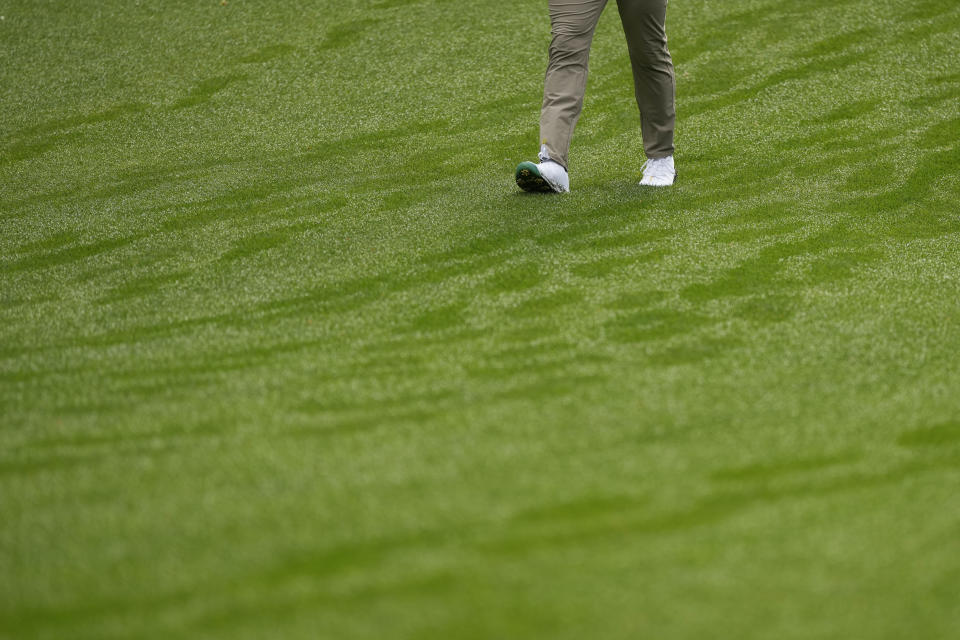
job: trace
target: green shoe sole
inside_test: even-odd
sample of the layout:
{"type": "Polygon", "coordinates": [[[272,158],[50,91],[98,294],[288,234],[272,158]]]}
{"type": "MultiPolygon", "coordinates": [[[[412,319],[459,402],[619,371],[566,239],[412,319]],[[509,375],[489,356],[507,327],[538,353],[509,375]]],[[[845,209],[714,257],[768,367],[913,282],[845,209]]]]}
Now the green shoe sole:
{"type": "Polygon", "coordinates": [[[537,165],[528,161],[520,163],[517,167],[515,173],[516,184],[523,190],[529,192],[553,192],[554,190],[546,181],[539,172],[537,165]]]}

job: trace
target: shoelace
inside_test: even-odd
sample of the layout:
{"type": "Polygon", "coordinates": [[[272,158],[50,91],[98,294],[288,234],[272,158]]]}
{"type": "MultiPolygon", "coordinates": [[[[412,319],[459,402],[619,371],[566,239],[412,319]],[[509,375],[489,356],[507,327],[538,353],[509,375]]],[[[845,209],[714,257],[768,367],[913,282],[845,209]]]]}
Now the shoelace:
{"type": "Polygon", "coordinates": [[[648,159],[643,165],[641,170],[643,175],[653,178],[662,178],[666,179],[673,176],[673,172],[666,158],[658,158],[656,159],[648,159]]]}

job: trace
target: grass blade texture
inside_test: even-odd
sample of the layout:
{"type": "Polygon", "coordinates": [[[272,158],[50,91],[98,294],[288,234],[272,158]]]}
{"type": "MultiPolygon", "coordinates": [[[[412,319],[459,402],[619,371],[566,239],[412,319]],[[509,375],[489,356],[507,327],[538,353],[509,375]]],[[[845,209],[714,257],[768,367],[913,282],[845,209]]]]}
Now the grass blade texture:
{"type": "Polygon", "coordinates": [[[636,185],[643,156],[626,46],[615,8],[607,7],[595,37],[585,109],[572,143],[570,195],[522,194],[512,182],[516,163],[534,158],[550,19],[542,0],[495,1],[3,0],[0,16],[0,638],[677,639],[952,638],[960,624],[960,4],[949,0],[671,0],[667,26],[677,72],[677,184],[661,191],[636,185]]]}

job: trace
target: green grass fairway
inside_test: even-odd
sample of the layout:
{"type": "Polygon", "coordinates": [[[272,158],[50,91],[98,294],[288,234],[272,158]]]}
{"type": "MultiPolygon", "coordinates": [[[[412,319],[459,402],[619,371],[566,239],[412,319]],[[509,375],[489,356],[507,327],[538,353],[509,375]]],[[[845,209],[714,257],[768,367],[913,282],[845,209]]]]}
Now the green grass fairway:
{"type": "Polygon", "coordinates": [[[585,109],[572,144],[570,195],[521,194],[512,181],[515,165],[535,158],[549,24],[544,0],[228,0],[0,0],[0,638],[12,639],[729,640],[953,640],[960,620],[960,2],[942,0],[671,0],[667,23],[678,79],[677,185],[661,191],[636,185],[643,157],[625,42],[612,2],[596,33],[585,109]]]}

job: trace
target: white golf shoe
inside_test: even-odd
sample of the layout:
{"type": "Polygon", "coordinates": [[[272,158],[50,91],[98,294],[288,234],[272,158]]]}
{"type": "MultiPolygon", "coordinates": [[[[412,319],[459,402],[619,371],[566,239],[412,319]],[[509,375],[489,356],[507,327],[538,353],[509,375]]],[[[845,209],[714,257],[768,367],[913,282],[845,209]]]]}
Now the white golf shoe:
{"type": "Polygon", "coordinates": [[[516,167],[515,176],[517,185],[526,192],[570,192],[568,171],[561,165],[550,160],[544,160],[537,164],[527,161],[521,163],[516,167]]]}
{"type": "Polygon", "coordinates": [[[642,169],[643,174],[639,184],[646,186],[672,186],[677,173],[674,164],[673,156],[669,156],[664,158],[648,159],[642,169]]]}

